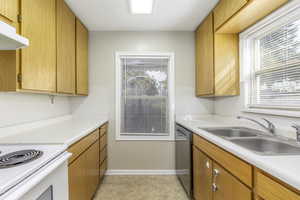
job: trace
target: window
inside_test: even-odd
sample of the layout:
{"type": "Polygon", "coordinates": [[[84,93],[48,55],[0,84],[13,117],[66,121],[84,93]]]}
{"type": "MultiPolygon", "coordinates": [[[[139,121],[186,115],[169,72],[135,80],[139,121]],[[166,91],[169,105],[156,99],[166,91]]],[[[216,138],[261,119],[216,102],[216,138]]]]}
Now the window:
{"type": "Polygon", "coordinates": [[[244,69],[244,75],[246,91],[246,107],[249,109],[256,109],[257,112],[260,109],[277,110],[295,111],[300,109],[300,15],[299,2],[296,7],[293,2],[272,14],[272,15],[255,25],[240,35],[241,43],[241,65],[244,69]]]}
{"type": "Polygon", "coordinates": [[[116,127],[117,133],[117,139],[132,140],[154,140],[159,139],[171,140],[173,136],[173,105],[173,57],[175,57],[171,54],[147,53],[117,53],[116,57],[117,77],[117,90],[116,94],[117,102],[117,121],[116,127]]]}

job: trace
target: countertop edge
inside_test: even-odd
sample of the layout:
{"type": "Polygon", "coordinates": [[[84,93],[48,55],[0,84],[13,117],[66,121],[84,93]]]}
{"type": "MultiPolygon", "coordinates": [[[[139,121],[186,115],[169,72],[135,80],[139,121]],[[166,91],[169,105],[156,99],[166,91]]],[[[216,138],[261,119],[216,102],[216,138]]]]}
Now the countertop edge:
{"type": "Polygon", "coordinates": [[[84,133],[80,134],[79,134],[75,136],[69,140],[65,141],[63,144],[68,148],[72,145],[79,141],[83,138],[90,134],[91,133],[95,130],[99,128],[103,125],[109,122],[107,121],[109,120],[102,120],[101,122],[101,120],[94,125],[88,128],[84,131],[81,131],[84,133]]]}

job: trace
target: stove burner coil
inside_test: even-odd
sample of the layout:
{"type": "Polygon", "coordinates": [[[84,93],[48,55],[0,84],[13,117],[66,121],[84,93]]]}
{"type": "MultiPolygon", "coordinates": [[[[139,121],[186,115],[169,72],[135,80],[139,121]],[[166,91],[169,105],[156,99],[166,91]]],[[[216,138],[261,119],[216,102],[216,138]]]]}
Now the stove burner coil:
{"type": "Polygon", "coordinates": [[[10,168],[13,167],[25,164],[26,163],[30,162],[39,158],[43,155],[43,152],[38,150],[20,150],[22,151],[18,151],[6,154],[2,156],[0,156],[0,169],[10,168]]]}

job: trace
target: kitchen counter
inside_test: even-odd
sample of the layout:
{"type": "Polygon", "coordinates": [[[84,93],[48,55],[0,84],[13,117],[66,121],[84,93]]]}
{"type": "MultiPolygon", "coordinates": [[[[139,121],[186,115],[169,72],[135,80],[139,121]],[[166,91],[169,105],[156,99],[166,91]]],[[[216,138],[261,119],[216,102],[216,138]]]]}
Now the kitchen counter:
{"type": "Polygon", "coordinates": [[[89,134],[96,129],[108,121],[108,118],[104,116],[86,117],[83,118],[73,117],[69,115],[63,117],[26,124],[12,127],[0,128],[0,144],[63,144],[68,147],[82,138],[89,134]]]}
{"type": "Polygon", "coordinates": [[[227,117],[223,117],[215,115],[208,115],[206,116],[200,117],[196,120],[177,119],[176,122],[196,134],[215,144],[236,156],[277,178],[286,183],[299,190],[300,190],[300,155],[284,156],[264,156],[256,154],[244,148],[222,138],[209,133],[201,128],[221,127],[238,126],[244,126],[250,128],[254,128],[260,130],[257,126],[249,122],[227,117]]]}

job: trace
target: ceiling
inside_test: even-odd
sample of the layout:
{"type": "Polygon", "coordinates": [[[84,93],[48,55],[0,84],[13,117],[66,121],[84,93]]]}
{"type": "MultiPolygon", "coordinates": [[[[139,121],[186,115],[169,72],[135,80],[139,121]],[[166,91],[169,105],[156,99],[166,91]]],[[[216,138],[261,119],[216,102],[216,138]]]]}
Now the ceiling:
{"type": "Polygon", "coordinates": [[[74,12],[91,31],[194,31],[199,24],[212,9],[219,0],[154,0],[154,5],[153,14],[149,15],[132,15],[129,11],[129,4],[128,0],[65,0],[74,12]]]}

